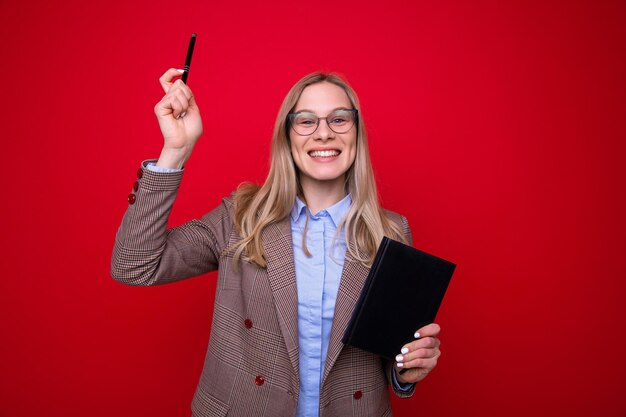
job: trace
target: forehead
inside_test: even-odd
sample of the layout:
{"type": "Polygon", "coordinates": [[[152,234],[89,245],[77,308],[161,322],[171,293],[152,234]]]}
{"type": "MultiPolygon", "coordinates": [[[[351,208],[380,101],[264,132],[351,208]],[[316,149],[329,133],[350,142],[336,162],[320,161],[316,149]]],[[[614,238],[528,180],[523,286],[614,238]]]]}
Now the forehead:
{"type": "Polygon", "coordinates": [[[295,111],[308,110],[321,113],[325,113],[341,107],[348,108],[352,107],[350,100],[344,89],[337,85],[329,82],[321,82],[306,87],[303,91],[295,107],[295,111]]]}

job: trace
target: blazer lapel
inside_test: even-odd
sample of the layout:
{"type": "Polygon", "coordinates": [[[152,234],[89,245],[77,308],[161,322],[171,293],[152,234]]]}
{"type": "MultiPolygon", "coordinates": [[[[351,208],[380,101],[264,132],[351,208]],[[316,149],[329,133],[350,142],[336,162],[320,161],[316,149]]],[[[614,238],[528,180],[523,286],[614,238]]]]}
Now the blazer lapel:
{"type": "Polygon", "coordinates": [[[365,267],[361,262],[351,259],[350,253],[347,251],[337,296],[333,321],[322,381],[324,383],[343,346],[342,339],[363,286],[369,272],[369,268],[365,267]]]}
{"type": "Polygon", "coordinates": [[[288,354],[296,375],[299,377],[298,331],[297,326],[298,315],[297,308],[298,303],[294,260],[290,221],[288,216],[285,220],[267,226],[262,233],[262,238],[267,264],[267,271],[269,282],[272,292],[281,330],[287,347],[288,354]]]}

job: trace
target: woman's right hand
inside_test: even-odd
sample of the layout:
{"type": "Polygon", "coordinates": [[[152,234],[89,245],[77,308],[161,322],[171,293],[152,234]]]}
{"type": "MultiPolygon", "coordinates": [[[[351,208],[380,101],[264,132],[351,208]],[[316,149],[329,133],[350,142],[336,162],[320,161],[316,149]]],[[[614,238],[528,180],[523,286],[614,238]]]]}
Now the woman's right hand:
{"type": "Polygon", "coordinates": [[[157,117],[164,140],[164,146],[156,166],[170,168],[182,168],[190,156],[194,146],[203,131],[200,113],[192,92],[187,85],[183,83],[181,79],[173,80],[182,75],[180,71],[172,68],[166,71],[159,80],[166,95],[156,105],[154,110],[157,117]]]}

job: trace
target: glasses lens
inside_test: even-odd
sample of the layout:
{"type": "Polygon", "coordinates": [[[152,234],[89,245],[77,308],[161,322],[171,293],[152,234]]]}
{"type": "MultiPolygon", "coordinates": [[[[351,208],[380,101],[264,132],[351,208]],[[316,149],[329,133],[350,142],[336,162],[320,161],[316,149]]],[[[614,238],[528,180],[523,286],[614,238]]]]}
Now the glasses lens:
{"type": "Polygon", "coordinates": [[[353,126],[355,117],[354,112],[349,110],[341,109],[342,110],[337,110],[328,115],[326,119],[330,128],[336,133],[346,133],[353,126]]]}
{"type": "Polygon", "coordinates": [[[311,113],[301,112],[302,113],[297,113],[292,116],[292,125],[297,134],[304,135],[309,135],[313,133],[317,128],[318,123],[319,119],[316,115],[311,113]]]}

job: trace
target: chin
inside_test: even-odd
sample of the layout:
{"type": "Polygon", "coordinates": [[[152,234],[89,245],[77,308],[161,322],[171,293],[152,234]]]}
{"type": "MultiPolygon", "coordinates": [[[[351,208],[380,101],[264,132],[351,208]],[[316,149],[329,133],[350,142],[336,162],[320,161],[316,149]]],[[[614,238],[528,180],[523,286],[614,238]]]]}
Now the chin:
{"type": "Polygon", "coordinates": [[[303,173],[304,175],[312,180],[322,182],[326,182],[343,181],[345,178],[346,171],[336,172],[312,173],[303,173]]]}

